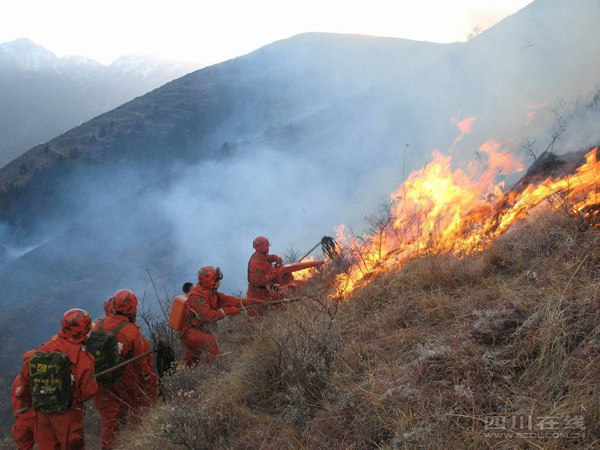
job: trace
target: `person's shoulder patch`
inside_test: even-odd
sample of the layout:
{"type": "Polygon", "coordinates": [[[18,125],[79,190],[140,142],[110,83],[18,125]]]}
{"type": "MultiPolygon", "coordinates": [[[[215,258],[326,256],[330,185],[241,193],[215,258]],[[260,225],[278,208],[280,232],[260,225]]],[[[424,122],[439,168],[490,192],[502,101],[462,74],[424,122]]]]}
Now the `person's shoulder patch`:
{"type": "Polygon", "coordinates": [[[198,303],[202,305],[203,305],[207,302],[206,301],[204,297],[199,297],[198,299],[198,303]]]}
{"type": "Polygon", "coordinates": [[[254,270],[254,273],[258,275],[259,274],[261,273],[260,268],[259,270],[258,268],[254,270]]]}

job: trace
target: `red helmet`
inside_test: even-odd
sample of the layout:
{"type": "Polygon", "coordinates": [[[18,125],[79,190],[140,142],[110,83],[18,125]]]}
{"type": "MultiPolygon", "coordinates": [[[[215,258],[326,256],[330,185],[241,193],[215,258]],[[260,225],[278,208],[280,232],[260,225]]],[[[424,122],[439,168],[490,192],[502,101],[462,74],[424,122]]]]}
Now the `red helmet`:
{"type": "Polygon", "coordinates": [[[219,267],[209,266],[205,266],[199,270],[198,275],[198,280],[201,286],[205,288],[212,289],[214,288],[217,282],[224,278],[219,267]]]}
{"type": "Polygon", "coordinates": [[[267,253],[269,249],[270,245],[270,244],[267,238],[263,236],[259,236],[254,239],[253,244],[253,248],[257,251],[261,253],[267,253]]]}
{"type": "Polygon", "coordinates": [[[104,303],[104,309],[106,317],[108,317],[114,313],[114,297],[112,296],[108,298],[107,298],[104,303]]]}
{"type": "Polygon", "coordinates": [[[114,294],[112,303],[113,309],[113,313],[126,316],[131,316],[135,315],[137,311],[137,307],[139,303],[137,298],[134,292],[130,290],[125,289],[121,289],[114,294]]]}
{"type": "Polygon", "coordinates": [[[83,342],[87,337],[88,333],[92,330],[93,326],[92,320],[89,314],[84,310],[76,308],[64,313],[61,323],[61,334],[71,341],[77,343],[83,342]]]}

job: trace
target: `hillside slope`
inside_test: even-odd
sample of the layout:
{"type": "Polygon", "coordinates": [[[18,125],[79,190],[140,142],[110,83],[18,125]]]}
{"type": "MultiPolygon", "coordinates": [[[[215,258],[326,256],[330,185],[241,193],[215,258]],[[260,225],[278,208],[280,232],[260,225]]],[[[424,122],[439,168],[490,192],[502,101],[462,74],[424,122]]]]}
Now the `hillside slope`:
{"type": "MultiPolygon", "coordinates": [[[[272,44],[248,55],[195,72],[78,127],[41,146],[35,147],[0,171],[0,190],[5,190],[9,185],[22,186],[32,181],[33,170],[23,175],[19,169],[23,163],[30,168],[54,166],[60,154],[67,155],[75,145],[84,157],[89,153],[93,159],[105,159],[111,151],[135,154],[143,143],[159,141],[171,132],[177,131],[178,144],[186,146],[197,144],[208,136],[211,143],[221,145],[228,137],[240,139],[263,134],[264,129],[293,121],[372,85],[382,79],[395,78],[400,84],[452,49],[453,45],[429,44],[399,39],[327,35],[316,33],[299,36],[272,44]],[[98,143],[80,143],[81,139],[95,134],[98,143]],[[142,122],[144,126],[143,140],[131,135],[134,130],[140,132],[142,122]],[[126,146],[118,145],[123,135],[130,135],[126,146]],[[99,136],[101,127],[105,127],[106,136],[99,136]],[[208,129],[213,134],[222,134],[217,137],[208,135],[208,129]],[[51,151],[43,151],[47,146],[51,151]]],[[[181,145],[174,150],[172,145],[165,147],[179,153],[168,156],[185,156],[181,145]]],[[[145,149],[144,156],[158,156],[145,149]]]]}
{"type": "MultiPolygon", "coordinates": [[[[108,186],[113,166],[133,165],[143,174],[148,165],[163,168],[178,160],[187,165],[210,153],[217,152],[225,143],[238,145],[238,150],[245,153],[268,146],[289,154],[311,154],[324,167],[339,166],[339,172],[376,171],[381,182],[380,196],[396,183],[400,147],[409,142],[412,146],[406,157],[407,171],[426,163],[432,148],[443,148],[456,138],[457,129],[451,118],[479,117],[471,134],[463,143],[481,142],[492,137],[507,141],[534,132],[539,122],[530,123],[536,114],[547,120],[556,98],[574,99],[591,91],[596,83],[599,31],[593,19],[600,12],[598,3],[592,0],[569,2],[539,0],[462,46],[444,46],[391,39],[339,36],[305,35],[279,42],[250,54],[191,74],[75,129],[45,145],[38,146],[0,171],[0,219],[19,224],[41,221],[45,211],[61,209],[61,180],[79,168],[94,177],[99,165],[107,171],[96,182],[108,186]],[[33,179],[35,188],[26,189],[33,179]]],[[[76,215],[78,205],[68,204],[70,213],[76,215]]]]}
{"type": "MultiPolygon", "coordinates": [[[[198,261],[223,250],[193,242],[180,252],[180,235],[171,223],[174,217],[185,217],[184,209],[168,214],[164,209],[166,199],[178,188],[183,178],[171,174],[172,160],[202,161],[208,167],[202,171],[187,171],[186,176],[224,170],[232,156],[215,150],[212,144],[189,148],[185,142],[218,142],[218,151],[225,138],[219,132],[212,136],[206,131],[230,129],[237,136],[251,138],[256,132],[273,124],[294,120],[354,92],[364,89],[389,73],[403,77],[415,65],[417,70],[453,47],[391,39],[309,34],[259,50],[255,54],[196,72],[93,120],[50,142],[48,146],[35,148],[0,171],[11,187],[5,194],[2,212],[15,225],[34,222],[53,237],[3,268],[0,277],[2,321],[10,325],[1,333],[6,352],[0,363],[6,373],[15,367],[15,357],[24,346],[37,345],[40,337],[54,332],[56,316],[75,294],[78,304],[97,316],[101,311],[97,299],[127,285],[143,293],[145,268],[167,285],[189,277],[198,261]],[[40,311],[39,319],[25,327],[14,317],[32,310],[40,311]],[[48,165],[44,170],[21,172],[23,163],[27,168],[48,165]],[[81,139],[91,131],[95,130],[96,142],[81,139]],[[53,218],[61,223],[57,224],[39,217],[53,218]],[[390,59],[383,55],[400,55],[390,59]],[[29,283],[33,275],[37,282],[29,283]]],[[[234,195],[200,174],[209,197],[221,201],[223,195],[234,195]]],[[[242,251],[246,246],[239,241],[231,241],[227,244],[242,251]]],[[[203,225],[198,221],[194,231],[200,236],[203,225]]],[[[228,282],[238,279],[229,268],[228,282]]],[[[232,173],[223,178],[232,180],[240,177],[232,173]]],[[[291,223],[285,227],[298,229],[291,223]]]]}
{"type": "MultiPolygon", "coordinates": [[[[516,150],[522,138],[537,135],[552,119],[565,114],[564,105],[579,101],[599,84],[600,63],[596,55],[600,47],[589,42],[600,42],[600,31],[593,18],[600,14],[600,4],[592,0],[565,2],[558,0],[538,0],[441,58],[403,85],[388,79],[361,94],[317,113],[265,137],[264,142],[299,153],[309,152],[311,148],[323,148],[328,150],[316,153],[317,163],[328,167],[335,166],[341,171],[350,170],[348,178],[364,176],[366,169],[378,170],[377,182],[389,191],[397,185],[400,151],[407,142],[411,145],[406,155],[406,171],[414,170],[427,162],[433,149],[446,150],[459,133],[455,119],[461,120],[469,116],[477,118],[472,128],[453,154],[460,159],[471,159],[478,146],[489,139],[497,138],[516,150]]],[[[592,145],[600,136],[596,122],[580,133],[590,142],[567,142],[574,147],[592,145]]]]}
{"type": "Polygon", "coordinates": [[[155,57],[140,55],[123,55],[108,66],[85,57],[73,56],[59,58],[53,53],[26,38],[0,44],[0,142],[0,168],[33,146],[50,139],[94,117],[201,67],[197,64],[161,60],[155,57]]]}
{"type": "MultiPolygon", "coordinates": [[[[0,275],[3,333],[7,347],[1,367],[13,366],[16,355],[52,331],[62,308],[73,306],[73,290],[79,302],[99,314],[101,300],[122,286],[144,290],[144,266],[171,289],[192,276],[202,262],[221,265],[228,273],[224,286],[231,290],[243,286],[245,260],[251,250],[249,243],[256,234],[267,233],[283,252],[286,242],[309,248],[315,238],[340,223],[360,220],[379,198],[396,188],[403,172],[397,149],[404,135],[431,139],[436,123],[415,120],[418,112],[430,108],[447,146],[457,133],[451,134],[450,112],[463,104],[459,97],[453,105],[404,101],[416,93],[437,92],[438,98],[445,99],[447,87],[421,83],[433,74],[451,74],[456,60],[481,61],[486,78],[499,71],[488,63],[495,57],[506,59],[522,53],[513,43],[524,41],[523,32],[536,43],[534,51],[545,52],[547,42],[566,54],[599,32],[597,25],[587,23],[598,2],[581,1],[569,19],[583,23],[579,35],[555,34],[553,26],[561,19],[566,3],[546,0],[535,3],[467,44],[450,47],[392,39],[310,34],[275,43],[251,54],[190,74],[89,122],[52,141],[46,150],[38,146],[0,171],[0,176],[12,187],[5,195],[1,214],[17,224],[33,221],[46,230],[59,230],[58,234],[48,233],[44,243],[2,269],[0,275]],[[30,309],[47,311],[28,334],[14,318],[30,309]],[[49,165],[45,170],[21,172],[20,165],[49,165]],[[80,144],[82,135],[97,135],[96,141],[80,144]],[[496,52],[488,54],[479,48],[487,42],[496,52]],[[222,143],[232,137],[230,151],[223,151],[222,143]],[[512,45],[500,47],[502,36],[512,45]],[[478,50],[468,59],[472,46],[478,50]]],[[[566,90],[595,63],[586,60],[590,45],[562,72],[569,77],[546,85],[541,74],[556,68],[556,59],[549,60],[538,74],[524,56],[514,69],[542,77],[534,92],[566,90]]],[[[420,147],[407,153],[407,172],[428,158],[431,148],[420,147]]],[[[497,91],[489,89],[471,100],[484,108],[497,91]]],[[[506,92],[515,79],[501,77],[497,84],[506,92]]],[[[518,105],[525,93],[517,89],[517,97],[505,100],[507,104],[518,105]]],[[[600,131],[597,122],[586,127],[587,131],[600,131]]],[[[459,70],[451,79],[465,75],[459,70]]]]}
{"type": "Polygon", "coordinates": [[[592,448],[600,437],[600,333],[600,263],[598,222],[593,229],[582,230],[577,219],[547,207],[537,211],[484,252],[465,258],[436,254],[412,260],[399,270],[382,273],[346,298],[329,298],[331,277],[318,277],[303,294],[303,302],[272,313],[260,324],[244,326],[243,317],[233,317],[227,325],[215,330],[224,355],[215,365],[188,369],[179,367],[163,386],[167,400],[148,411],[138,427],[124,434],[120,448],[208,449],[283,448],[332,449],[467,448],[592,448]]]}

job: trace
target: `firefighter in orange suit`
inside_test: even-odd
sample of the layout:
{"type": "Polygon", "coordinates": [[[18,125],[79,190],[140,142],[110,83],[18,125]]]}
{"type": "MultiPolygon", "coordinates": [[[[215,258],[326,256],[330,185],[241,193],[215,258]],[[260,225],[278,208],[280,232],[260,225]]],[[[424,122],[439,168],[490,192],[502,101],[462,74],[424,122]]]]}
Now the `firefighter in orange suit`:
{"type": "MultiPolygon", "coordinates": [[[[255,252],[251,257],[248,264],[248,285],[247,296],[250,298],[257,298],[265,300],[267,302],[281,299],[285,296],[281,293],[279,286],[276,281],[277,277],[276,267],[281,266],[284,262],[279,256],[268,253],[270,244],[267,238],[262,235],[254,239],[253,244],[255,252]]],[[[263,314],[264,309],[254,309],[247,312],[251,322],[254,318],[263,314]]]]}
{"type": "MultiPolygon", "coordinates": [[[[36,419],[36,412],[31,408],[24,407],[23,403],[18,396],[23,390],[23,382],[20,374],[13,380],[12,391],[13,414],[16,421],[11,429],[12,435],[18,450],[33,450],[34,446],[34,430],[36,419]]],[[[30,350],[23,355],[24,364],[28,364],[29,358],[35,353],[35,350],[30,350]]]]}
{"type": "MultiPolygon", "coordinates": [[[[61,324],[61,329],[56,338],[42,345],[37,351],[49,353],[57,352],[67,357],[71,364],[71,372],[73,399],[69,410],[63,413],[45,413],[36,411],[35,441],[39,450],[72,450],[85,448],[83,412],[83,403],[93,397],[98,389],[94,374],[94,357],[84,350],[83,343],[89,335],[93,327],[92,319],[87,312],[81,309],[71,309],[64,314],[61,324]]],[[[30,373],[29,364],[25,363],[20,374],[23,381],[23,390],[18,397],[25,407],[30,407],[32,401],[31,396],[30,373]]]]}
{"type": "Polygon", "coordinates": [[[214,337],[207,328],[208,324],[221,320],[226,316],[239,314],[241,307],[257,303],[264,304],[264,300],[256,299],[243,299],[216,292],[223,277],[221,270],[217,267],[211,266],[204,266],[198,273],[198,283],[189,292],[183,313],[184,319],[184,324],[180,332],[180,336],[186,349],[184,363],[189,366],[198,363],[200,355],[204,355],[204,360],[208,363],[212,362],[219,354],[219,348],[214,337]]]}
{"type": "MultiPolygon", "coordinates": [[[[139,407],[150,403],[156,400],[156,376],[152,370],[151,359],[144,357],[124,366],[122,374],[114,383],[100,383],[100,388],[94,399],[95,406],[100,413],[102,426],[101,439],[101,449],[106,450],[112,448],[121,427],[126,423],[129,415],[131,421],[135,422],[139,415],[139,407]]],[[[112,332],[122,323],[126,323],[118,330],[116,337],[120,348],[121,362],[139,355],[151,348],[135,322],[138,304],[138,300],[134,292],[130,290],[123,289],[116,292],[112,298],[112,313],[108,318],[97,320],[96,329],[106,332],[112,332]]]]}

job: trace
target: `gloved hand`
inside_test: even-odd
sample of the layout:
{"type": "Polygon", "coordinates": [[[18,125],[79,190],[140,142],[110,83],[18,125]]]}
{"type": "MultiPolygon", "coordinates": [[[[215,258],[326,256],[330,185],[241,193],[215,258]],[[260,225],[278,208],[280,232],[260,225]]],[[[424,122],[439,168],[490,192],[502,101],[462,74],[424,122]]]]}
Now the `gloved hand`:
{"type": "Polygon", "coordinates": [[[226,316],[227,315],[232,315],[230,316],[236,315],[240,313],[240,309],[237,307],[232,306],[230,307],[226,307],[222,308],[222,309],[226,316]]]}
{"type": "Polygon", "coordinates": [[[274,255],[275,263],[276,267],[279,267],[283,265],[283,261],[281,257],[274,255]]]}

